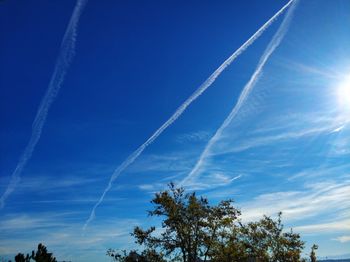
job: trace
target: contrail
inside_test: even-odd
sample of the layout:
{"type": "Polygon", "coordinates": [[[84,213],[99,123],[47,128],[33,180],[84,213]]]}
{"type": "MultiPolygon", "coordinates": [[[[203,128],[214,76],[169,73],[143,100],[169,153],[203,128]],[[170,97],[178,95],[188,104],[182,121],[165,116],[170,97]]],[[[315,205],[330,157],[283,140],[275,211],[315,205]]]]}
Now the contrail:
{"type": "Polygon", "coordinates": [[[209,141],[206,146],[199,158],[196,164],[189,174],[181,181],[180,185],[184,185],[192,179],[193,179],[199,170],[207,156],[208,156],[212,147],[220,138],[224,129],[230,124],[237,114],[242,106],[245,102],[259,78],[262,72],[264,66],[268,60],[271,55],[280,44],[283,38],[287,31],[295,9],[297,4],[298,0],[295,0],[293,4],[288,11],[283,21],[262,55],[256,68],[255,71],[243,89],[239,97],[237,102],[228,116],[209,141]]]}
{"type": "Polygon", "coordinates": [[[226,60],[219,66],[199,88],[187,99],[159,129],[143,144],[136,150],[114,171],[106,188],[98,201],[94,206],[91,212],[90,216],[87,220],[83,228],[84,231],[89,223],[93,220],[95,216],[95,212],[96,208],[100,205],[104,198],[106,194],[112,186],[112,184],[115,180],[129,165],[133,163],[144,150],[146,148],[166,129],[186,110],[188,106],[202,94],[206,89],[210,87],[219,75],[241,54],[279,17],[288,7],[294,0],[291,0],[284,6],[272,17],[260,28],[241,46],[226,60]]]}
{"type": "Polygon", "coordinates": [[[6,190],[0,200],[0,208],[3,208],[8,197],[15,189],[20,180],[20,176],[28,161],[31,157],[36,145],[40,138],[43,126],[45,123],[50,106],[54,101],[61,87],[70,64],[75,54],[75,46],[79,19],[88,0],[78,0],[76,4],[61,44],[60,51],[47,91],[41,102],[32,126],[32,133],[29,142],[24,150],[16,167],[12,174],[10,182],[6,190]]]}

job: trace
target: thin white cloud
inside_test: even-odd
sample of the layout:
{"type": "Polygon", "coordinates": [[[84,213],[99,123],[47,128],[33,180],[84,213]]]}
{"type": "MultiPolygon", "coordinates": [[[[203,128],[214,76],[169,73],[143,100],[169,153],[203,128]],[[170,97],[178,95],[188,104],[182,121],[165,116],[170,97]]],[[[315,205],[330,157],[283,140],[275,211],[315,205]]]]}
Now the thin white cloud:
{"type": "Polygon", "coordinates": [[[333,129],[331,133],[336,133],[342,131],[346,126],[347,125],[342,125],[338,127],[337,126],[334,130],[333,129]]]}
{"type": "Polygon", "coordinates": [[[146,154],[144,155],[128,169],[128,173],[151,172],[162,172],[171,173],[173,172],[177,174],[181,173],[188,170],[190,168],[193,161],[194,154],[188,150],[186,151],[177,151],[170,154],[146,154]]]}
{"type": "Polygon", "coordinates": [[[63,189],[77,187],[89,184],[93,184],[101,180],[100,178],[88,178],[79,176],[73,177],[68,177],[66,176],[59,179],[55,176],[33,176],[23,179],[21,185],[17,186],[27,192],[30,191],[35,191],[39,190],[44,192],[45,191],[49,191],[55,189],[63,189]]]}
{"type": "Polygon", "coordinates": [[[19,232],[25,229],[27,230],[48,228],[61,227],[69,225],[64,221],[69,219],[78,215],[78,212],[56,212],[52,213],[48,212],[40,215],[35,215],[24,213],[8,214],[0,219],[0,230],[3,232],[9,232],[13,233],[15,232],[19,232]]]}
{"type": "Polygon", "coordinates": [[[242,214],[243,219],[248,221],[257,219],[263,215],[272,215],[282,211],[286,220],[289,221],[301,221],[307,218],[316,217],[321,218],[323,214],[328,214],[331,209],[335,220],[341,219],[345,221],[350,218],[344,211],[349,209],[350,207],[350,181],[337,182],[339,183],[329,182],[315,183],[305,187],[303,191],[287,191],[262,194],[256,197],[251,201],[245,203],[241,203],[242,214]]]}
{"type": "Polygon", "coordinates": [[[279,46],[287,31],[295,9],[296,7],[297,1],[294,1],[277,31],[268,45],[266,49],[261,57],[257,66],[253,74],[248,82],[244,87],[238,99],[231,112],[206,145],[197,162],[187,177],[184,178],[181,184],[185,185],[191,182],[195,177],[198,173],[200,169],[205,163],[206,158],[210,155],[211,150],[213,146],[221,137],[223,132],[236,116],[246,101],[258,80],[266,63],[274,51],[279,46]]]}
{"type": "MultiPolygon", "coordinates": [[[[95,198],[85,198],[79,197],[77,198],[71,198],[61,199],[41,200],[35,200],[31,201],[31,203],[36,204],[66,204],[64,205],[71,204],[78,204],[80,205],[85,203],[86,204],[94,203],[99,199],[95,198]]],[[[124,201],[127,199],[123,198],[108,198],[104,201],[116,203],[118,201],[124,201]]]]}
{"type": "Polygon", "coordinates": [[[0,224],[0,229],[2,233],[0,240],[0,253],[3,255],[8,255],[13,258],[18,252],[29,252],[35,248],[38,243],[43,243],[48,247],[49,251],[53,251],[59,261],[65,261],[69,260],[80,261],[103,261],[107,249],[112,248],[116,245],[121,248],[130,249],[133,245],[132,237],[129,235],[133,227],[140,224],[137,220],[133,219],[106,220],[99,224],[89,228],[84,235],[81,234],[80,223],[75,220],[69,220],[75,216],[67,215],[56,216],[54,213],[50,213],[38,215],[18,214],[14,214],[1,219],[0,224]]]}
{"type": "Polygon", "coordinates": [[[208,175],[204,176],[202,176],[200,180],[193,180],[186,184],[186,189],[191,191],[208,190],[219,187],[227,186],[229,185],[236,180],[240,179],[242,176],[241,174],[233,177],[223,173],[209,173],[208,175]]]}
{"type": "MultiPolygon", "coordinates": [[[[243,175],[242,174],[232,177],[232,176],[221,173],[211,173],[210,175],[203,177],[200,181],[196,181],[190,184],[186,184],[186,189],[189,191],[196,191],[211,190],[211,189],[230,185],[231,184],[236,180],[240,179],[243,175]]],[[[147,184],[142,184],[138,186],[139,189],[153,194],[154,193],[167,189],[167,184],[170,182],[174,182],[169,179],[165,180],[167,181],[147,184]]],[[[177,185],[177,181],[175,181],[175,185],[177,185]]]]}
{"type": "Polygon", "coordinates": [[[300,62],[292,61],[284,59],[280,61],[279,66],[285,67],[297,72],[305,74],[309,76],[311,75],[319,77],[321,77],[321,79],[333,79],[337,80],[341,78],[343,75],[338,72],[340,71],[329,68],[325,68],[317,67],[300,62]]]}
{"type": "MultiPolygon", "coordinates": [[[[257,123],[257,128],[252,127],[251,129],[245,132],[241,132],[239,128],[239,123],[235,122],[234,125],[230,125],[225,131],[212,149],[208,154],[207,161],[204,162],[207,167],[209,161],[209,157],[227,155],[250,151],[259,148],[268,147],[281,148],[286,152],[296,147],[300,148],[300,144],[295,143],[301,139],[311,141],[321,136],[328,137],[327,146],[329,147],[328,156],[333,155],[343,155],[348,154],[348,142],[346,139],[346,134],[339,132],[335,133],[332,131],[340,126],[346,125],[349,120],[341,116],[337,116],[332,113],[325,115],[318,112],[311,112],[313,113],[291,114],[269,118],[257,123]]],[[[289,157],[283,158],[280,154],[278,158],[273,158],[274,162],[279,161],[283,161],[287,164],[289,157]]],[[[274,154],[272,150],[270,154],[274,154]]],[[[208,169],[203,166],[203,169],[208,169]]]]}
{"type": "Polygon", "coordinates": [[[259,147],[268,145],[293,139],[295,140],[298,139],[317,135],[326,133],[327,134],[332,133],[334,126],[321,126],[317,127],[309,127],[294,131],[288,131],[277,134],[270,135],[257,137],[243,141],[239,144],[237,146],[233,146],[228,149],[221,150],[216,153],[211,153],[211,155],[219,155],[231,153],[236,153],[248,150],[259,147]]]}
{"type": "Polygon", "coordinates": [[[198,132],[194,132],[178,135],[176,141],[180,143],[187,143],[185,144],[192,142],[201,142],[207,140],[210,136],[209,137],[209,132],[203,131],[196,131],[198,132]]]}
{"type": "Polygon", "coordinates": [[[298,179],[302,179],[304,180],[312,178],[314,179],[317,177],[322,177],[329,178],[332,174],[336,173],[338,177],[343,177],[343,179],[345,174],[345,177],[348,173],[348,169],[350,168],[350,164],[346,164],[340,165],[340,164],[336,166],[321,166],[314,168],[305,169],[295,174],[290,175],[287,179],[291,181],[298,179]]]}
{"type": "Polygon", "coordinates": [[[331,240],[339,241],[337,242],[343,243],[350,242],[350,235],[346,235],[348,236],[341,236],[333,239],[331,240]]]}
{"type": "Polygon", "coordinates": [[[113,173],[107,186],[103,192],[99,200],[92,209],[89,217],[86,221],[83,227],[84,231],[88,225],[95,217],[95,213],[96,209],[102,202],[104,198],[107,193],[112,187],[113,182],[117,179],[119,175],[135,161],[149,145],[150,145],[171,125],[180,117],[190,104],[194,101],[211,86],[223,71],[240,55],[252,44],[257,40],[268,27],[285,11],[291,4],[298,0],[291,0],[285,5],[272,17],[261,27],[241,46],[211,74],[207,80],[185,101],[165,123],[153,133],[153,135],[147,139],[145,143],[144,143],[131,154],[113,173]]]}
{"type": "Polygon", "coordinates": [[[300,232],[306,234],[320,234],[337,233],[341,232],[350,231],[350,219],[346,219],[346,220],[335,221],[326,223],[314,224],[308,225],[298,226],[294,228],[296,232],[300,232]]]}
{"type": "Polygon", "coordinates": [[[61,87],[70,64],[74,56],[78,25],[79,20],[87,0],[78,0],[76,4],[72,15],[61,44],[61,47],[57,62],[47,90],[45,95],[41,102],[32,126],[32,133],[29,141],[12,175],[8,186],[0,199],[0,208],[3,208],[6,200],[15,189],[19,183],[21,174],[28,161],[29,161],[38,142],[41,136],[42,130],[46,120],[48,112],[58,93],[61,87]]]}

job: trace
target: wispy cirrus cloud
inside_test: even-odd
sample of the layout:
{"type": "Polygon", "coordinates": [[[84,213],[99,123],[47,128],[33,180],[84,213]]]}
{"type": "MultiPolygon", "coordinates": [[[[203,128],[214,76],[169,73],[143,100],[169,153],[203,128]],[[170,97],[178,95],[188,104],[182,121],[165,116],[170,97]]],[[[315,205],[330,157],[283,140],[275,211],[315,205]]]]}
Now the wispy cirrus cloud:
{"type": "Polygon", "coordinates": [[[229,114],[222,124],[208,142],[205,147],[198,159],[195,165],[187,176],[180,183],[185,185],[191,182],[197,176],[200,169],[205,163],[206,158],[210,155],[212,148],[221,137],[224,131],[231,123],[246,102],[246,101],[260,77],[263,69],[266,63],[275,50],[280,44],[283,38],[287,31],[293,15],[295,9],[298,1],[293,1],[279,28],[268,45],[260,59],[258,64],[254,72],[249,80],[242,90],[239,96],[237,101],[229,114]]]}
{"type": "MultiPolygon", "coordinates": [[[[223,134],[221,141],[218,142],[210,153],[210,156],[215,156],[233,153],[237,153],[266,146],[275,146],[279,143],[295,142],[299,139],[314,139],[321,135],[327,135],[332,136],[346,128],[349,120],[342,116],[338,116],[331,115],[325,116],[318,113],[306,113],[304,114],[298,114],[274,117],[270,119],[265,123],[261,123],[261,127],[254,130],[254,128],[234,139],[226,134],[223,134]]],[[[337,150],[345,150],[344,146],[348,144],[343,139],[341,144],[338,139],[331,143],[337,143],[337,150]]]]}
{"type": "MultiPolygon", "coordinates": [[[[350,217],[349,219],[333,221],[331,222],[314,224],[299,226],[294,227],[295,230],[302,233],[307,234],[321,234],[338,233],[342,233],[346,231],[350,231],[350,217]]],[[[344,238],[339,237],[341,238],[337,238],[338,241],[343,243],[347,242],[347,238],[342,237],[344,238]]]]}
{"type": "MultiPolygon", "coordinates": [[[[162,190],[166,189],[168,183],[173,182],[177,185],[179,185],[183,175],[187,174],[193,165],[195,156],[195,151],[192,152],[188,150],[178,150],[180,151],[175,151],[170,154],[151,154],[143,155],[141,159],[134,164],[128,171],[129,174],[144,172],[149,172],[153,174],[158,174],[156,180],[150,178],[148,183],[142,182],[137,186],[140,190],[153,193],[162,190]]],[[[214,164],[211,166],[209,162],[207,165],[208,173],[202,176],[200,181],[194,181],[186,186],[188,190],[207,190],[229,185],[234,181],[241,178],[244,174],[235,172],[229,172],[226,170],[222,170],[214,164]]]]}
{"type": "Polygon", "coordinates": [[[184,143],[191,143],[202,142],[207,140],[211,137],[210,136],[209,132],[205,131],[196,131],[198,132],[193,132],[189,133],[181,134],[176,137],[176,141],[183,144],[184,143]]]}
{"type": "Polygon", "coordinates": [[[146,154],[131,166],[128,171],[129,173],[150,172],[155,172],[164,173],[162,172],[180,174],[189,169],[193,161],[194,152],[188,151],[175,151],[171,153],[157,154],[146,154]]]}
{"type": "MultiPolygon", "coordinates": [[[[337,242],[343,243],[350,242],[350,235],[344,235],[346,236],[341,236],[333,239],[331,240],[339,241],[337,242]]],[[[349,223],[350,221],[346,221],[349,223]]]]}
{"type": "Polygon", "coordinates": [[[281,59],[281,58],[277,61],[278,65],[289,69],[295,71],[300,74],[304,75],[308,77],[313,76],[317,77],[321,77],[321,79],[339,79],[343,76],[342,75],[339,71],[333,68],[327,67],[323,65],[317,66],[298,61],[294,61],[286,59],[281,59]]]}
{"type": "Polygon", "coordinates": [[[62,227],[67,225],[67,221],[76,216],[79,212],[46,212],[39,215],[35,214],[17,212],[19,213],[8,214],[0,219],[0,229],[4,232],[8,232],[12,233],[21,232],[22,229],[41,229],[62,227]]]}
{"type": "MultiPolygon", "coordinates": [[[[243,175],[239,175],[232,177],[232,176],[221,173],[214,173],[202,178],[201,181],[196,181],[190,184],[186,185],[187,190],[192,191],[196,191],[209,190],[215,188],[226,186],[228,186],[233,182],[236,180],[240,179],[243,175]]],[[[172,182],[174,182],[174,180],[167,179],[167,181],[162,182],[158,182],[147,184],[141,184],[137,187],[141,190],[153,193],[157,192],[161,190],[165,190],[166,188],[167,183],[172,182]]],[[[175,179],[175,185],[177,185],[177,181],[175,179]]]]}
{"type": "MultiPolygon", "coordinates": [[[[262,194],[256,197],[252,200],[241,204],[243,213],[243,218],[246,220],[254,220],[264,215],[274,215],[281,211],[283,212],[284,216],[287,221],[293,221],[304,220],[311,217],[322,217],[322,215],[329,214],[329,210],[332,210],[333,220],[344,219],[344,211],[350,208],[350,204],[348,200],[350,197],[350,180],[340,182],[327,182],[314,183],[310,182],[304,186],[304,190],[276,192],[262,194]]],[[[348,222],[349,217],[345,214],[348,222]]],[[[339,226],[344,225],[341,222],[339,226]]]]}
{"type": "MultiPolygon", "coordinates": [[[[146,148],[150,145],[170,126],[182,115],[189,106],[211,86],[226,68],[233,62],[251,45],[264,33],[280,15],[292,5],[299,0],[291,0],[286,4],[265,23],[246,41],[210,75],[190,97],[186,99],[167,121],[162,124],[155,132],[124,161],[116,168],[111,177],[110,180],[102,194],[99,201],[94,205],[92,209],[89,217],[83,227],[84,231],[88,225],[95,217],[95,211],[97,207],[101,204],[104,198],[107,193],[112,187],[113,182],[118,178],[121,173],[133,163],[143,152],[146,148]]],[[[280,36],[277,36],[276,39],[278,42],[280,36]]],[[[290,7],[293,9],[294,6],[290,7]]],[[[274,42],[272,46],[275,44],[274,42]]]]}
{"type": "Polygon", "coordinates": [[[11,176],[9,184],[0,199],[0,208],[3,208],[7,199],[17,186],[20,180],[22,171],[31,157],[37,144],[40,139],[43,128],[47,118],[48,112],[58,93],[59,92],[71,62],[75,54],[75,49],[77,34],[79,19],[88,0],[78,0],[76,4],[63,38],[61,45],[60,52],[47,90],[42,100],[32,125],[32,133],[29,141],[22,154],[16,167],[11,176]]]}
{"type": "Polygon", "coordinates": [[[234,176],[219,172],[217,173],[213,172],[215,173],[210,173],[206,175],[201,176],[201,179],[195,180],[193,180],[186,184],[186,188],[189,190],[199,191],[204,190],[209,190],[215,188],[227,186],[229,186],[236,180],[240,179],[243,175],[241,174],[234,176]]]}
{"type": "Polygon", "coordinates": [[[0,229],[2,233],[0,239],[0,254],[7,255],[12,259],[17,252],[29,252],[35,248],[38,243],[45,243],[49,250],[54,250],[58,260],[64,260],[85,261],[96,255],[96,261],[101,259],[101,254],[105,254],[106,250],[117,245],[121,248],[130,248],[132,242],[130,234],[133,227],[140,224],[137,220],[133,219],[105,220],[98,224],[95,224],[86,231],[85,235],[81,235],[80,222],[77,216],[81,218],[81,214],[75,213],[62,213],[58,214],[53,212],[40,214],[18,213],[9,214],[0,219],[0,229]]]}
{"type": "Polygon", "coordinates": [[[97,178],[76,177],[66,176],[60,178],[60,179],[50,176],[38,176],[34,177],[32,176],[28,179],[23,180],[23,182],[19,187],[27,191],[34,191],[39,189],[45,191],[43,190],[48,190],[64,188],[72,188],[77,187],[83,185],[95,183],[101,179],[97,178]]]}
{"type": "Polygon", "coordinates": [[[324,165],[316,167],[304,169],[301,171],[294,174],[292,174],[288,175],[287,180],[292,181],[298,179],[306,181],[313,179],[320,178],[324,178],[328,179],[330,177],[334,174],[337,174],[338,179],[344,179],[347,175],[349,178],[349,172],[348,170],[350,166],[350,164],[338,164],[337,166],[333,166],[333,165],[330,166],[324,165]]]}

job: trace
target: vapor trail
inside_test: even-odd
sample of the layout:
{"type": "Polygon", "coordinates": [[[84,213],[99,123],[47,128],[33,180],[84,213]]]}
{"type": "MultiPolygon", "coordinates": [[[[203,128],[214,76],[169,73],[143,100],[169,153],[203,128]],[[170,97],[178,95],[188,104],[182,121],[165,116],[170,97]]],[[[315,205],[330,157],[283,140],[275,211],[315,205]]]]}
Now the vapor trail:
{"type": "Polygon", "coordinates": [[[61,44],[59,55],[56,62],[53,74],[49,83],[49,85],[45,95],[42,100],[32,125],[32,133],[29,142],[24,150],[16,167],[12,174],[10,182],[6,190],[0,198],[0,208],[3,208],[8,197],[15,189],[20,180],[20,176],[26,164],[31,157],[36,145],[40,138],[43,126],[47,117],[48,112],[51,105],[54,101],[60,89],[65,77],[67,71],[75,53],[75,46],[79,19],[84,8],[88,0],[78,0],[76,4],[68,25],[61,44]]]}
{"type": "Polygon", "coordinates": [[[255,71],[243,89],[239,97],[237,102],[228,116],[223,123],[217,130],[213,136],[209,141],[206,146],[199,158],[196,164],[189,174],[182,180],[180,184],[184,185],[192,179],[193,179],[199,170],[207,156],[208,156],[212,147],[220,138],[224,129],[230,124],[237,114],[242,106],[245,102],[259,78],[261,74],[263,68],[266,63],[271,55],[279,45],[287,31],[295,9],[297,4],[298,0],[295,0],[291,7],[289,9],[285,17],[277,31],[268,45],[260,59],[255,71]]]}
{"type": "Polygon", "coordinates": [[[144,150],[146,148],[166,129],[186,110],[188,106],[202,94],[206,89],[210,87],[219,75],[241,54],[273,23],[275,19],[277,19],[294,0],[291,0],[284,6],[273,16],[260,28],[241,46],[226,60],[219,66],[199,88],[187,99],[159,129],[143,144],[135,151],[114,171],[106,188],[98,201],[94,206],[91,212],[90,216],[87,220],[83,228],[84,231],[89,223],[93,220],[95,216],[95,212],[96,208],[100,205],[104,198],[106,194],[112,186],[112,184],[115,180],[129,165],[133,163],[144,150]]]}

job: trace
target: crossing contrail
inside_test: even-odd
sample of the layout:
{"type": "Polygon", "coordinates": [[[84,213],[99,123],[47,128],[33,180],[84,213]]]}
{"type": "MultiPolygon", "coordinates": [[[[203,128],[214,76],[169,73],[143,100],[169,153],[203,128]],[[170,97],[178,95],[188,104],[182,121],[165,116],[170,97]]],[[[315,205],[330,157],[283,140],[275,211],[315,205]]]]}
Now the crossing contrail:
{"type": "Polygon", "coordinates": [[[54,101],[61,87],[70,64],[75,54],[75,46],[79,19],[88,0],[78,0],[76,4],[62,41],[58,58],[55,65],[54,71],[45,95],[42,100],[32,126],[32,133],[29,142],[24,150],[16,167],[12,175],[8,186],[0,199],[0,208],[3,208],[6,200],[15,189],[20,180],[20,176],[24,168],[31,157],[36,145],[39,140],[51,105],[54,101]]]}
{"type": "Polygon", "coordinates": [[[156,138],[175,121],[179,117],[180,117],[190,104],[200,96],[206,89],[210,87],[219,75],[241,54],[279,17],[291,4],[295,0],[291,0],[284,6],[261,27],[241,46],[226,60],[221,64],[191,96],[183,103],[163,125],[158,129],[153,134],[150,138],[130,155],[113,173],[107,186],[100,198],[94,206],[83,228],[84,231],[89,223],[93,220],[95,216],[95,212],[96,208],[100,205],[104,198],[106,194],[111,188],[112,184],[119,175],[131,164],[136,160],[139,156],[149,145],[153,143],[156,138]]]}
{"type": "Polygon", "coordinates": [[[293,4],[289,9],[283,21],[262,55],[256,68],[252,76],[243,89],[239,97],[237,102],[228,116],[223,123],[217,130],[213,136],[209,141],[200,156],[196,164],[188,175],[181,181],[180,185],[186,185],[186,183],[191,181],[191,179],[195,178],[208,155],[209,155],[212,147],[220,138],[224,129],[230,124],[237,114],[242,106],[245,102],[259,78],[261,74],[263,68],[266,63],[271,55],[280,44],[283,38],[287,31],[295,9],[297,4],[298,0],[295,0],[293,4]]]}

